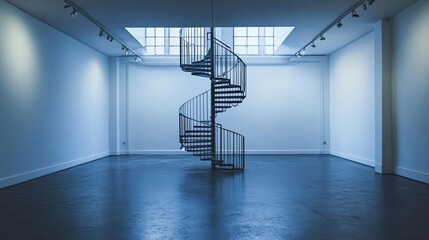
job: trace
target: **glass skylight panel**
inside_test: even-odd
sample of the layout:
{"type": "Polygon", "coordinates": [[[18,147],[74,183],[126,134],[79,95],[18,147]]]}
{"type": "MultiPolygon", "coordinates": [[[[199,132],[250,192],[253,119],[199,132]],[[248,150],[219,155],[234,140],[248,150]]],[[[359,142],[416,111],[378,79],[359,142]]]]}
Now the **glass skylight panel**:
{"type": "Polygon", "coordinates": [[[274,27],[265,27],[265,36],[274,36],[274,27]]]}
{"type": "Polygon", "coordinates": [[[169,41],[169,45],[172,46],[178,46],[180,45],[180,41],[179,37],[171,37],[170,35],[169,41]]]}
{"type": "Polygon", "coordinates": [[[159,55],[180,55],[180,28],[161,28],[159,27],[155,28],[151,27],[149,28],[126,28],[135,38],[146,50],[145,55],[152,55],[150,56],[159,55]]]}
{"type": "Polygon", "coordinates": [[[180,55],[180,48],[178,47],[170,47],[170,55],[180,55]]]}
{"type": "Polygon", "coordinates": [[[233,33],[234,31],[234,51],[241,55],[274,55],[276,50],[288,36],[295,27],[235,27],[233,33]]]}
{"type": "Polygon", "coordinates": [[[274,38],[272,37],[265,37],[265,45],[274,45],[274,38]]]}
{"type": "Polygon", "coordinates": [[[169,28],[170,32],[169,35],[170,33],[170,37],[179,37],[180,35],[180,28],[169,28]]]}
{"type": "Polygon", "coordinates": [[[235,40],[235,45],[240,46],[247,45],[247,37],[236,37],[235,40]]]}
{"type": "Polygon", "coordinates": [[[234,29],[234,35],[237,36],[242,36],[246,37],[247,35],[247,28],[245,27],[237,27],[235,28],[234,29]]]}
{"type": "Polygon", "coordinates": [[[161,46],[158,46],[155,48],[156,52],[155,50],[155,55],[164,55],[164,50],[165,50],[164,46],[160,47],[161,46]]]}
{"type": "Polygon", "coordinates": [[[146,36],[149,37],[154,37],[155,35],[155,28],[146,28],[146,36]]]}
{"type": "Polygon", "coordinates": [[[245,46],[236,46],[234,50],[237,54],[242,55],[248,54],[247,53],[247,47],[245,46]]]}
{"type": "Polygon", "coordinates": [[[247,28],[248,31],[247,36],[256,36],[256,38],[259,34],[259,28],[257,27],[251,27],[247,28]]]}
{"type": "Polygon", "coordinates": [[[156,45],[159,46],[163,46],[165,42],[164,39],[163,35],[162,37],[156,37],[156,45]]]}
{"type": "Polygon", "coordinates": [[[258,46],[259,44],[259,38],[257,37],[248,37],[248,41],[247,44],[250,45],[254,45],[258,46]]]}
{"type": "Polygon", "coordinates": [[[156,36],[159,37],[164,37],[164,35],[165,29],[163,28],[156,28],[156,36]]]}
{"type": "Polygon", "coordinates": [[[249,46],[248,49],[248,54],[251,55],[257,55],[259,52],[259,46],[249,46]]]}
{"type": "Polygon", "coordinates": [[[146,45],[151,46],[155,45],[155,38],[153,37],[147,37],[146,40],[146,45]]]}
{"type": "MultiPolygon", "coordinates": [[[[295,27],[235,27],[233,30],[233,46],[235,52],[241,55],[274,55],[279,46],[283,43],[285,39],[292,31],[295,27]]],[[[180,28],[172,28],[151,27],[147,28],[126,28],[134,37],[146,50],[145,55],[171,55],[176,56],[180,54],[180,28]]],[[[192,44],[199,46],[205,44],[207,31],[197,31],[192,44]]]]}

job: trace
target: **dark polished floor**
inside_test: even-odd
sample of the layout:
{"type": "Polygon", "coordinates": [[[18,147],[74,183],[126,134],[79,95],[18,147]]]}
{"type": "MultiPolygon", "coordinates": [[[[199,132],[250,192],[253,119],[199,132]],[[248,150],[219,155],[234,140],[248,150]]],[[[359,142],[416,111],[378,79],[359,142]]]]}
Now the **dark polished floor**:
{"type": "Polygon", "coordinates": [[[174,156],[133,156],[109,157],[15,186],[0,190],[0,239],[390,239],[429,239],[429,186],[396,176],[381,176],[373,173],[373,169],[331,156],[282,156],[248,155],[245,173],[234,173],[226,171],[212,171],[208,163],[186,155],[174,156]]]}

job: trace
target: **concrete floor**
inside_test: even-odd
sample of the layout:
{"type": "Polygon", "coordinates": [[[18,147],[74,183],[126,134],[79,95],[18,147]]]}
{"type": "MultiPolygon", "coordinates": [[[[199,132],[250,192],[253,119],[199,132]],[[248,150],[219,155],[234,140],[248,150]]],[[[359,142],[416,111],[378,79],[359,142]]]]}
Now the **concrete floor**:
{"type": "Polygon", "coordinates": [[[201,162],[189,155],[172,156],[131,156],[109,157],[28,182],[0,190],[0,239],[390,239],[429,239],[429,186],[397,176],[383,176],[375,174],[371,168],[331,156],[307,155],[288,156],[248,155],[245,172],[211,171],[209,162],[201,162]]]}

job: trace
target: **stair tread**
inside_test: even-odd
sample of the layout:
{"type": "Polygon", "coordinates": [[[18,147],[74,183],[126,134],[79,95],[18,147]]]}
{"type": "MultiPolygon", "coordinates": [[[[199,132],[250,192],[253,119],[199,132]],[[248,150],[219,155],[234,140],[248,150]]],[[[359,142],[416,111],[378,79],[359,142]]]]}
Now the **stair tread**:
{"type": "Polygon", "coordinates": [[[210,57],[206,58],[204,58],[200,60],[192,62],[192,64],[206,63],[210,63],[211,61],[210,57]]]}
{"type": "Polygon", "coordinates": [[[205,77],[209,77],[207,78],[211,77],[211,74],[200,73],[196,73],[192,72],[191,75],[205,77]]]}
{"type": "Polygon", "coordinates": [[[193,135],[185,135],[179,137],[190,138],[211,138],[211,135],[195,134],[191,134],[193,135]]]}
{"type": "Polygon", "coordinates": [[[216,106],[215,104],[215,108],[223,108],[227,109],[228,108],[232,108],[232,106],[227,105],[229,106],[216,106]]]}
{"type": "Polygon", "coordinates": [[[207,70],[211,70],[211,66],[209,65],[186,65],[188,66],[184,66],[181,68],[188,69],[196,69],[207,70]]]}
{"type": "Polygon", "coordinates": [[[216,89],[220,89],[235,88],[242,88],[240,86],[236,85],[222,85],[221,86],[217,86],[213,87],[216,89]]]}
{"type": "Polygon", "coordinates": [[[244,94],[244,92],[242,91],[238,91],[238,90],[236,91],[215,91],[215,94],[240,94],[238,93],[244,94]]]}
{"type": "Polygon", "coordinates": [[[227,166],[234,167],[234,164],[220,164],[220,166],[227,166]]]}
{"type": "Polygon", "coordinates": [[[188,72],[192,72],[190,73],[195,75],[196,74],[210,75],[210,70],[205,71],[203,70],[191,70],[188,72]]]}
{"type": "Polygon", "coordinates": [[[212,141],[210,140],[194,140],[190,141],[183,141],[182,143],[188,144],[199,143],[209,143],[212,141]]]}
{"type": "Polygon", "coordinates": [[[188,133],[209,133],[212,131],[208,130],[188,130],[184,132],[188,133]]]}
{"type": "Polygon", "coordinates": [[[225,84],[229,84],[230,82],[230,80],[222,80],[218,81],[215,81],[214,84],[216,85],[225,84]]]}
{"type": "Polygon", "coordinates": [[[186,151],[193,152],[205,153],[209,154],[207,153],[211,152],[211,147],[201,147],[197,148],[186,148],[185,147],[186,151]]]}
{"type": "Polygon", "coordinates": [[[217,77],[214,79],[218,80],[222,80],[228,81],[232,80],[229,78],[217,77]]]}
{"type": "Polygon", "coordinates": [[[197,153],[205,153],[209,154],[211,152],[209,150],[211,149],[203,150],[195,149],[191,149],[187,150],[189,149],[185,150],[188,152],[197,153]]]}
{"type": "Polygon", "coordinates": [[[243,99],[246,97],[244,96],[215,96],[215,99],[236,99],[238,98],[243,99]]]}
{"type": "Polygon", "coordinates": [[[207,136],[210,136],[211,131],[205,131],[204,129],[204,132],[199,131],[195,130],[189,130],[185,132],[184,135],[180,135],[183,136],[196,136],[196,134],[207,136]],[[189,132],[192,131],[194,132],[189,132]]]}
{"type": "Polygon", "coordinates": [[[186,149],[198,149],[207,148],[211,148],[211,144],[206,144],[202,145],[194,145],[186,146],[186,149]]]}
{"type": "Polygon", "coordinates": [[[182,67],[191,67],[201,65],[206,65],[210,66],[210,62],[194,62],[190,64],[185,64],[179,65],[182,67]]]}
{"type": "Polygon", "coordinates": [[[234,103],[242,103],[242,100],[238,101],[215,101],[215,103],[221,103],[225,104],[234,103]]]}

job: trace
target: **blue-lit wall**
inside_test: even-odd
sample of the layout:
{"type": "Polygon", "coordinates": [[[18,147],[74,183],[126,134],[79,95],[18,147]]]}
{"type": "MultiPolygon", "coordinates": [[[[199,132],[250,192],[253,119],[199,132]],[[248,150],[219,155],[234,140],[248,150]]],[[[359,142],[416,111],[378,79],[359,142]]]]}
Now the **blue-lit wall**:
{"type": "Polygon", "coordinates": [[[370,166],[374,166],[375,158],[375,78],[374,59],[375,55],[374,48],[374,33],[372,32],[330,55],[330,122],[331,154],[352,160],[370,166]]]}
{"type": "Polygon", "coordinates": [[[108,155],[108,58],[104,55],[35,19],[5,2],[0,0],[0,188],[40,176],[108,155]]]}
{"type": "Polygon", "coordinates": [[[383,36],[383,43],[388,43],[392,47],[384,47],[378,44],[377,34],[371,33],[355,41],[344,48],[330,55],[330,123],[331,153],[342,157],[368,165],[374,166],[374,159],[380,158],[375,165],[380,164],[386,165],[387,171],[393,173],[427,183],[429,183],[429,67],[429,47],[427,43],[429,38],[429,1],[419,1],[391,18],[384,27],[387,29],[383,36]],[[388,77],[389,84],[383,84],[382,90],[376,87],[380,73],[388,77]],[[382,64],[374,61],[382,51],[388,66],[381,69],[382,64]],[[383,99],[384,103],[374,109],[374,98],[383,99]],[[383,122],[384,126],[377,124],[377,115],[379,119],[379,123],[383,122]],[[384,153],[378,156],[376,151],[384,153]],[[378,112],[383,108],[383,114],[378,112]],[[386,122],[384,118],[390,118],[386,122]]]}
{"type": "Polygon", "coordinates": [[[429,43],[429,1],[419,1],[396,16],[393,20],[393,57],[392,61],[393,93],[393,133],[394,137],[393,141],[395,169],[395,173],[408,177],[429,183],[429,43]]]}
{"type": "MultiPolygon", "coordinates": [[[[247,153],[266,154],[319,154],[325,150],[323,144],[324,132],[323,111],[324,107],[322,85],[323,87],[323,65],[320,61],[325,58],[313,59],[313,62],[289,63],[276,58],[278,63],[267,66],[248,63],[248,95],[243,103],[222,113],[217,116],[217,121],[226,128],[243,134],[246,138],[246,145],[247,153]]],[[[127,72],[121,80],[122,84],[128,84],[127,91],[122,88],[120,95],[124,95],[127,100],[120,108],[128,110],[119,115],[119,121],[126,125],[120,129],[126,132],[118,135],[123,137],[120,142],[122,146],[122,152],[135,154],[144,153],[176,154],[181,153],[178,134],[178,109],[186,101],[204,92],[210,88],[210,81],[206,78],[197,77],[181,71],[177,64],[170,66],[143,66],[131,64],[126,68],[127,72]]]]}

